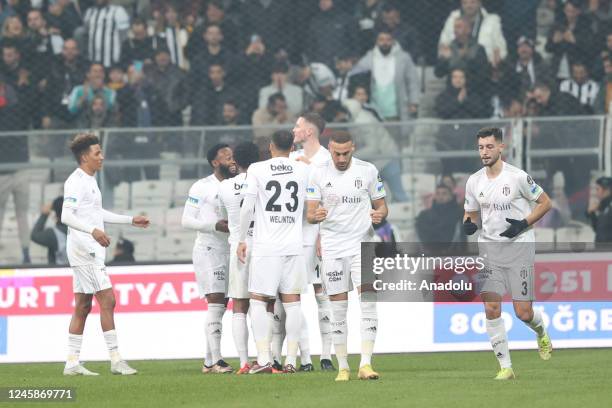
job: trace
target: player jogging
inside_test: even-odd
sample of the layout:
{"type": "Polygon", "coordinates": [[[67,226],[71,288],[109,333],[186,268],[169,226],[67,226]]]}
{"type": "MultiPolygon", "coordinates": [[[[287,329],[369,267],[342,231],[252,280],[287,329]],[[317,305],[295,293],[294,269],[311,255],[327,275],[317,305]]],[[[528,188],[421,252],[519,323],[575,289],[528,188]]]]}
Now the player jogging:
{"type": "MultiPolygon", "coordinates": [[[[239,261],[237,255],[237,248],[240,235],[240,209],[244,195],[244,188],[247,170],[251,164],[259,160],[259,147],[251,142],[245,142],[236,146],[234,150],[234,159],[238,168],[239,175],[222,181],[219,190],[219,197],[221,208],[228,220],[230,253],[228,297],[233,299],[232,330],[233,339],[240,358],[240,368],[236,374],[248,374],[251,367],[248,361],[248,330],[246,317],[249,307],[248,276],[249,254],[247,255],[245,264],[239,261]]],[[[247,247],[251,247],[252,229],[250,226],[246,237],[247,247]]]]}
{"type": "Polygon", "coordinates": [[[207,159],[213,170],[213,174],[194,183],[190,189],[185,205],[182,220],[182,227],[197,231],[197,235],[193,251],[193,264],[200,297],[206,298],[208,305],[205,325],[206,345],[206,356],[202,369],[202,373],[229,373],[234,370],[222,359],[220,350],[222,331],[222,319],[226,309],[227,299],[227,274],[229,261],[228,226],[227,221],[221,218],[218,196],[218,190],[222,180],[232,177],[236,172],[232,151],[227,144],[217,144],[207,151],[207,159]]]}
{"type": "Polygon", "coordinates": [[[302,314],[300,304],[300,295],[306,283],[306,275],[302,244],[302,224],[305,193],[308,175],[308,170],[306,164],[288,159],[295,138],[291,132],[277,131],[273,134],[270,146],[271,159],[250,165],[247,177],[245,196],[240,215],[240,242],[238,248],[238,258],[245,263],[247,249],[246,238],[253,211],[255,209],[255,217],[250,264],[249,286],[252,327],[258,353],[257,362],[251,369],[251,373],[272,373],[269,336],[270,322],[267,310],[268,302],[280,293],[286,315],[287,356],[285,362],[284,371],[288,373],[296,373],[296,358],[302,320],[302,314]]]}
{"type": "Polygon", "coordinates": [[[477,276],[486,316],[486,327],[493,349],[501,368],[495,379],[500,380],[507,380],[515,378],[510,357],[507,334],[501,314],[502,297],[508,290],[511,294],[516,316],[536,332],[540,358],[544,360],[550,359],[552,351],[552,343],[546,332],[540,311],[532,308],[534,298],[534,281],[535,237],[533,231],[530,227],[549,211],[552,205],[548,195],[533,180],[526,172],[503,161],[501,157],[505,145],[502,141],[502,130],[498,128],[482,128],[477,133],[478,150],[484,167],[469,177],[466,186],[464,225],[464,230],[467,235],[473,235],[477,230],[479,217],[482,224],[482,230],[478,238],[479,252],[486,256],[485,266],[477,276]],[[536,202],[535,207],[531,211],[530,202],[536,202]]]}
{"type": "Polygon", "coordinates": [[[144,228],[149,225],[149,220],[143,216],[129,216],[115,214],[102,208],[102,197],[95,176],[102,167],[104,159],[98,137],[88,132],[76,135],[70,146],[79,166],[68,178],[64,185],[64,198],[61,222],[68,226],[67,247],[67,256],[73,272],[73,290],[75,297],[75,307],[69,327],[69,351],[63,375],[99,375],[88,370],[80,363],[79,358],[85,323],[92,306],[92,299],[94,295],[100,307],[100,317],[103,334],[110,354],[112,374],[135,375],[138,371],[130,367],[120,356],[114,321],[114,313],[115,299],[110,279],[105,267],[105,248],[110,245],[110,239],[104,232],[104,223],[129,224],[144,228]]]}
{"type": "Polygon", "coordinates": [[[331,300],[332,316],[332,336],[339,369],[336,381],[349,381],[350,371],[347,358],[347,324],[348,292],[352,289],[351,284],[356,287],[360,296],[362,353],[358,377],[362,379],[379,379],[379,374],[372,369],[371,361],[377,330],[378,322],[375,297],[372,286],[361,282],[361,242],[371,242],[375,234],[372,225],[381,223],[387,215],[388,210],[384,199],[386,195],[383,183],[375,166],[370,163],[352,157],[354,145],[351,135],[345,131],[333,133],[328,147],[333,159],[316,166],[310,174],[307,192],[308,222],[313,223],[320,223],[323,281],[325,289],[331,300]]]}
{"type": "MultiPolygon", "coordinates": [[[[303,243],[308,283],[313,285],[316,300],[318,307],[318,318],[322,348],[320,364],[322,370],[335,370],[331,360],[331,307],[329,296],[323,291],[321,276],[320,254],[318,254],[317,243],[319,236],[319,225],[309,223],[304,219],[303,231],[304,237],[303,243]]],[[[295,143],[301,145],[301,148],[291,153],[290,158],[306,163],[311,168],[330,160],[331,156],[328,150],[320,144],[319,138],[326,125],[324,120],[318,113],[306,113],[299,117],[294,127],[295,143]]],[[[313,364],[304,363],[301,349],[302,365],[299,370],[309,371],[313,364]]],[[[305,319],[301,339],[307,338],[308,333],[305,319]]],[[[300,349],[302,346],[303,340],[300,340],[300,349]]]]}

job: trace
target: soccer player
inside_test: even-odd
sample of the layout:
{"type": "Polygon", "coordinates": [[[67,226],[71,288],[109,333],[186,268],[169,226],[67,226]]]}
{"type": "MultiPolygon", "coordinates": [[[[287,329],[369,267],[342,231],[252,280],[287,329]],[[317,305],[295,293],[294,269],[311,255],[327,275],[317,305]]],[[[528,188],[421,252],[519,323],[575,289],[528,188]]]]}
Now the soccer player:
{"type": "MultiPolygon", "coordinates": [[[[322,348],[320,364],[322,370],[331,371],[335,370],[331,360],[331,306],[329,297],[323,290],[320,271],[321,266],[317,246],[319,235],[319,225],[308,223],[304,216],[303,234],[305,239],[303,243],[308,283],[313,285],[316,300],[318,307],[318,317],[322,348]]],[[[319,138],[326,126],[324,119],[318,113],[306,113],[299,117],[293,130],[295,137],[294,143],[299,144],[302,148],[292,152],[290,158],[307,163],[310,167],[318,165],[330,160],[331,156],[328,150],[320,144],[319,138]]],[[[310,356],[304,352],[305,344],[308,339],[308,331],[305,319],[300,342],[301,371],[309,371],[313,369],[310,360],[310,356]]]]}
{"type": "Polygon", "coordinates": [[[270,146],[271,159],[251,165],[247,175],[245,196],[240,215],[240,241],[237,252],[241,262],[245,262],[247,249],[246,238],[253,211],[255,209],[255,218],[250,263],[249,289],[252,326],[258,353],[257,362],[249,371],[254,374],[272,372],[269,335],[270,325],[267,309],[268,302],[275,298],[279,292],[286,316],[287,355],[284,368],[285,373],[294,373],[302,319],[300,303],[300,294],[306,284],[306,274],[302,243],[302,226],[305,192],[308,179],[308,170],[306,164],[289,159],[289,155],[294,141],[293,133],[286,131],[277,131],[273,134],[270,146]]]}
{"type": "Polygon", "coordinates": [[[80,166],[69,176],[64,185],[64,197],[61,220],[68,228],[67,247],[67,256],[73,272],[73,291],[75,295],[75,307],[69,327],[69,351],[63,374],[72,376],[77,375],[99,375],[88,370],[80,363],[79,358],[85,323],[92,306],[92,299],[94,294],[100,307],[100,317],[104,338],[110,354],[112,374],[129,375],[136,374],[138,371],[129,366],[120,356],[114,321],[114,313],[115,299],[110,279],[105,268],[105,248],[110,245],[110,239],[104,232],[104,223],[125,224],[146,228],[150,222],[145,216],[134,216],[118,215],[102,208],[102,197],[95,176],[96,172],[101,169],[104,159],[98,137],[89,133],[77,134],[71,143],[70,148],[80,166]]]}
{"type": "Polygon", "coordinates": [[[218,193],[219,187],[222,181],[235,175],[236,171],[232,150],[227,144],[216,144],[207,153],[207,159],[213,170],[213,174],[194,183],[189,191],[182,218],[182,227],[197,231],[197,235],[193,251],[193,264],[200,297],[206,298],[208,305],[205,327],[207,350],[202,373],[229,373],[234,370],[222,359],[220,350],[222,331],[222,320],[226,309],[227,299],[227,275],[229,263],[228,224],[227,220],[221,219],[221,211],[219,206],[218,193]]]}
{"type": "Polygon", "coordinates": [[[482,128],[477,133],[478,150],[484,167],[469,177],[466,186],[464,225],[464,230],[467,235],[473,235],[478,229],[477,222],[481,218],[482,230],[478,238],[480,253],[486,256],[485,268],[477,275],[481,297],[484,303],[486,318],[486,327],[493,349],[501,368],[495,379],[500,380],[507,380],[515,378],[511,363],[506,330],[501,315],[501,305],[502,297],[507,291],[511,293],[516,316],[536,332],[540,358],[544,360],[551,359],[552,343],[546,332],[540,311],[532,308],[534,281],[535,235],[530,227],[549,211],[552,205],[548,196],[526,172],[505,162],[501,158],[505,146],[502,140],[502,130],[498,128],[482,128]],[[531,206],[532,201],[536,203],[532,211],[531,206]]]}
{"type": "MultiPolygon", "coordinates": [[[[233,299],[232,329],[233,339],[240,358],[240,368],[236,374],[248,374],[251,367],[248,361],[248,331],[246,318],[249,307],[248,276],[249,253],[245,263],[239,262],[237,256],[237,248],[240,235],[240,209],[244,195],[244,188],[247,170],[251,164],[259,161],[259,147],[251,142],[245,142],[236,146],[233,153],[239,174],[234,177],[223,180],[219,188],[219,198],[221,207],[228,221],[230,252],[228,296],[233,299]]],[[[251,247],[252,229],[252,223],[247,232],[247,247],[251,247]]]]}
{"type": "Polygon", "coordinates": [[[375,166],[370,163],[352,157],[355,148],[350,132],[340,131],[332,134],[329,146],[332,160],[316,166],[310,174],[307,192],[308,223],[320,223],[323,281],[325,289],[331,300],[332,316],[332,336],[339,369],[336,381],[349,381],[350,371],[347,358],[347,325],[348,293],[351,289],[351,283],[356,287],[360,296],[362,353],[358,377],[365,380],[379,378],[379,374],[372,369],[371,362],[378,324],[375,296],[371,283],[361,283],[361,242],[371,242],[375,234],[372,225],[381,223],[388,213],[385,201],[386,192],[382,181],[375,166]]]}

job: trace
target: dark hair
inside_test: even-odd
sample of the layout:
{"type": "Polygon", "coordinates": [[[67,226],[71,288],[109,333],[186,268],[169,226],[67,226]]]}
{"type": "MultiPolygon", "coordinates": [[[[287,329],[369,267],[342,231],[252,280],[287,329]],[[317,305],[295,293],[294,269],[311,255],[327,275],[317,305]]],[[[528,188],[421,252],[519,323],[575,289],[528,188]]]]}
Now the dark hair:
{"type": "Polygon", "coordinates": [[[445,189],[452,194],[454,194],[454,193],[450,187],[442,183],[440,183],[436,185],[436,189],[445,189]]]}
{"type": "Polygon", "coordinates": [[[501,128],[491,127],[484,127],[479,130],[476,135],[477,140],[478,139],[493,136],[497,142],[502,142],[503,138],[503,133],[501,128]]]}
{"type": "Polygon", "coordinates": [[[287,63],[285,62],[278,62],[273,65],[271,73],[288,73],[289,69],[289,67],[287,63]]]}
{"type": "Polygon", "coordinates": [[[275,104],[277,100],[287,101],[284,95],[282,93],[278,92],[279,93],[274,93],[268,97],[267,106],[271,106],[275,104]]]}
{"type": "Polygon", "coordinates": [[[70,149],[79,165],[81,161],[81,156],[88,151],[91,146],[100,144],[100,140],[95,134],[91,133],[81,133],[77,134],[70,144],[70,149]]]}
{"type": "Polygon", "coordinates": [[[231,98],[227,98],[223,100],[223,104],[226,104],[234,106],[237,110],[240,110],[240,106],[238,102],[235,99],[231,98]]]}
{"type": "Polygon", "coordinates": [[[552,90],[551,86],[546,82],[542,81],[537,81],[533,88],[534,89],[544,89],[544,88],[550,91],[551,90],[552,90]]]}
{"type": "Polygon", "coordinates": [[[385,2],[382,7],[382,12],[400,11],[397,4],[393,1],[387,1],[389,2],[385,2]]]}
{"type": "Polygon", "coordinates": [[[315,112],[307,112],[300,116],[305,120],[305,121],[313,125],[318,129],[319,135],[321,135],[325,129],[326,123],[322,116],[319,114],[315,112]]]}
{"type": "Polygon", "coordinates": [[[52,208],[56,215],[58,220],[58,223],[61,222],[62,209],[63,205],[63,200],[64,202],[63,196],[58,196],[53,200],[52,204],[52,208]]]}
{"type": "Polygon", "coordinates": [[[131,26],[138,25],[143,25],[146,29],[147,27],[147,22],[143,19],[139,17],[134,17],[131,23],[131,26]]]}
{"type": "Polygon", "coordinates": [[[352,135],[347,131],[343,130],[339,130],[331,133],[330,138],[330,142],[334,142],[340,144],[348,143],[353,141],[352,135]]]}
{"type": "Polygon", "coordinates": [[[283,130],[278,130],[273,133],[272,138],[272,142],[277,149],[285,152],[291,150],[294,140],[294,135],[291,131],[283,130]]]}
{"type": "Polygon", "coordinates": [[[234,159],[237,165],[243,169],[247,168],[253,163],[259,161],[259,147],[255,144],[251,142],[242,142],[235,147],[233,151],[234,159]]]}
{"type": "Polygon", "coordinates": [[[219,24],[215,23],[211,23],[206,25],[203,31],[203,33],[206,33],[209,28],[213,27],[217,27],[222,34],[223,34],[223,32],[222,28],[219,24]]]}
{"type": "Polygon", "coordinates": [[[222,11],[226,10],[223,4],[222,1],[218,0],[209,0],[207,6],[213,6],[222,11]]]}
{"type": "Polygon", "coordinates": [[[207,160],[210,165],[213,166],[212,163],[216,158],[218,154],[219,151],[225,148],[229,148],[229,145],[224,143],[218,143],[210,148],[207,153],[207,160]]]}
{"type": "Polygon", "coordinates": [[[386,27],[381,27],[376,33],[376,37],[377,39],[380,34],[387,34],[394,38],[395,38],[394,34],[392,30],[386,27]]]}
{"type": "Polygon", "coordinates": [[[611,189],[612,191],[612,177],[607,177],[603,176],[605,177],[599,177],[595,182],[596,184],[605,189],[611,189]]]}

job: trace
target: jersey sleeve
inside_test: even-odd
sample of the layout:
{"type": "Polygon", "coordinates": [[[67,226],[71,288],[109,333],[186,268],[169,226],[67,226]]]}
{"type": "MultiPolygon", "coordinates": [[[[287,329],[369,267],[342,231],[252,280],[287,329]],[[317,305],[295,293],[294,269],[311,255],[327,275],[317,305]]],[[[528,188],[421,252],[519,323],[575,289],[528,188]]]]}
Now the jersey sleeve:
{"type": "Polygon", "coordinates": [[[386,197],[386,193],[384,183],[377,169],[373,165],[371,169],[371,174],[369,186],[369,192],[371,200],[378,200],[386,197]]]}
{"type": "Polygon", "coordinates": [[[473,190],[473,180],[471,176],[466,183],[465,197],[464,206],[464,210],[467,212],[474,212],[480,210],[480,206],[477,200],[473,190]]]}
{"type": "Polygon", "coordinates": [[[78,209],[81,203],[83,195],[83,189],[81,183],[78,183],[78,178],[69,178],[64,185],[64,195],[63,208],[70,209],[78,209]]]}
{"type": "Polygon", "coordinates": [[[128,30],[130,27],[130,21],[129,16],[125,9],[120,6],[119,5],[116,13],[115,16],[115,21],[118,30],[128,30]]]}
{"type": "Polygon", "coordinates": [[[257,196],[258,192],[258,181],[256,173],[256,168],[251,168],[256,166],[252,166],[247,173],[246,179],[243,185],[242,189],[245,195],[250,195],[257,196]]]}
{"type": "Polygon", "coordinates": [[[319,178],[320,170],[316,168],[309,170],[308,181],[306,191],[306,201],[319,201],[322,199],[321,192],[318,179],[319,178]]]}
{"type": "Polygon", "coordinates": [[[526,199],[530,201],[536,201],[542,193],[543,189],[537,184],[535,182],[532,177],[525,172],[521,172],[518,177],[517,181],[519,190],[522,196],[526,199]]]}
{"type": "Polygon", "coordinates": [[[202,190],[199,185],[199,183],[195,183],[190,189],[188,195],[185,205],[186,209],[187,207],[199,210],[202,206],[205,198],[202,190]]]}

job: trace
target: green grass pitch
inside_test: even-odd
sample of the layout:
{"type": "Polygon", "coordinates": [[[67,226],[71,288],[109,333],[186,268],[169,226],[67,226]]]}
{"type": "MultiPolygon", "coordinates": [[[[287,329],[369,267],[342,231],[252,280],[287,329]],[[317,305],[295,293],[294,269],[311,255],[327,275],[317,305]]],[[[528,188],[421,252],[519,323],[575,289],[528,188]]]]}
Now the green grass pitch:
{"type": "MultiPolygon", "coordinates": [[[[147,361],[133,361],[131,365],[140,370],[139,375],[128,377],[110,375],[108,363],[98,362],[85,363],[88,368],[101,373],[100,377],[64,377],[61,373],[64,364],[2,364],[0,371],[0,387],[75,387],[77,395],[77,403],[0,403],[0,408],[4,406],[91,407],[276,407],[451,407],[523,408],[612,407],[612,349],[568,349],[554,351],[551,361],[541,361],[536,351],[513,351],[512,358],[517,379],[509,382],[497,382],[491,379],[497,372],[497,363],[491,352],[468,352],[374,355],[374,367],[382,375],[379,381],[361,381],[356,378],[358,357],[351,357],[352,379],[349,383],[334,383],[335,373],[314,372],[289,375],[204,375],[200,373],[200,360],[147,361]]],[[[318,368],[318,358],[314,358],[315,367],[318,368]]],[[[238,361],[228,360],[235,367],[238,361]]]]}

